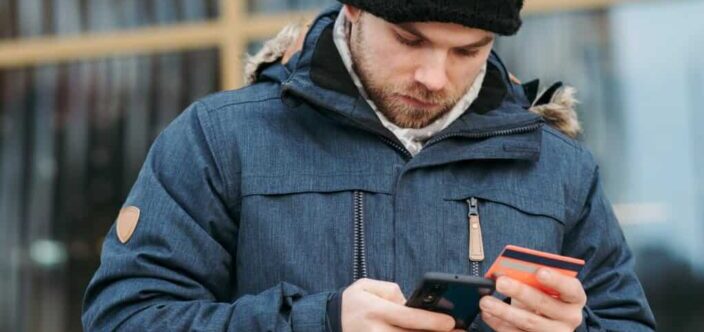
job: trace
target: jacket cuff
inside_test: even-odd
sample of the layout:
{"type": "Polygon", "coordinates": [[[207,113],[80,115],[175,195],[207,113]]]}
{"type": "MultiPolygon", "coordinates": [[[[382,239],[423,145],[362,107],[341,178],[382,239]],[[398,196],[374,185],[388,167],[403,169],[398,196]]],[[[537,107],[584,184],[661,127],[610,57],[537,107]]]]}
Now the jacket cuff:
{"type": "Polygon", "coordinates": [[[331,294],[328,300],[327,305],[327,313],[326,318],[327,326],[327,330],[333,332],[342,332],[342,324],[341,320],[342,308],[342,294],[345,289],[345,287],[336,292],[331,294]]]}
{"type": "Polygon", "coordinates": [[[293,305],[291,313],[291,326],[294,331],[326,331],[326,321],[327,301],[333,293],[329,292],[323,292],[304,296],[293,305]]]}

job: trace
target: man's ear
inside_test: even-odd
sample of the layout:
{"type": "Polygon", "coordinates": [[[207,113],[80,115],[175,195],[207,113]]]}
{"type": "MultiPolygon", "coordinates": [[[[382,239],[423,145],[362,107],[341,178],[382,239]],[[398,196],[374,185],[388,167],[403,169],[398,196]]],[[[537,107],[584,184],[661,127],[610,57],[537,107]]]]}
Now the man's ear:
{"type": "Polygon", "coordinates": [[[361,18],[362,10],[354,6],[345,4],[343,10],[349,22],[355,23],[359,20],[360,16],[361,18]]]}

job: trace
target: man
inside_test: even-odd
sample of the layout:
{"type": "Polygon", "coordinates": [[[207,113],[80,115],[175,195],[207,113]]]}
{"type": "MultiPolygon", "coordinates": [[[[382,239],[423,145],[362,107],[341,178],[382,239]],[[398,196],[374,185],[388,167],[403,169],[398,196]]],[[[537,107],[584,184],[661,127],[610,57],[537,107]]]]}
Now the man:
{"type": "Polygon", "coordinates": [[[601,187],[594,159],[575,140],[546,124],[542,117],[526,110],[533,104],[521,85],[512,82],[504,66],[491,50],[496,35],[512,35],[520,28],[522,1],[403,1],[343,0],[344,6],[325,10],[314,22],[292,58],[257,67],[255,84],[237,91],[224,92],[196,102],[168,127],[154,143],[137,181],[105,242],[101,265],[87,290],[83,319],[86,330],[391,331],[451,331],[455,322],[448,316],[403,306],[406,298],[426,271],[482,275],[507,243],[584,259],[586,263],[578,278],[568,278],[545,270],[537,274],[541,283],[560,292],[557,299],[503,276],[497,282],[497,295],[481,299],[482,312],[470,329],[508,331],[653,330],[654,320],[633,269],[633,259],[601,187]],[[471,230],[466,217],[471,210],[477,218],[471,230]]]}

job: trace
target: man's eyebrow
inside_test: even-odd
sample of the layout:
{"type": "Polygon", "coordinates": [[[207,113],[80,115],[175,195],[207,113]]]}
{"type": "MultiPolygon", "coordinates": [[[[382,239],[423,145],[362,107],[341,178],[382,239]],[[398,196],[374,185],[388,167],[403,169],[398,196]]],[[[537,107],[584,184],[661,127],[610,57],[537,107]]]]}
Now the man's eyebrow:
{"type": "MultiPolygon", "coordinates": [[[[486,36],[480,40],[469,44],[457,47],[459,49],[474,49],[482,47],[487,45],[494,41],[494,35],[492,34],[486,36]]],[[[425,35],[414,27],[409,23],[403,23],[395,26],[406,32],[424,40],[429,40],[425,35]]]]}

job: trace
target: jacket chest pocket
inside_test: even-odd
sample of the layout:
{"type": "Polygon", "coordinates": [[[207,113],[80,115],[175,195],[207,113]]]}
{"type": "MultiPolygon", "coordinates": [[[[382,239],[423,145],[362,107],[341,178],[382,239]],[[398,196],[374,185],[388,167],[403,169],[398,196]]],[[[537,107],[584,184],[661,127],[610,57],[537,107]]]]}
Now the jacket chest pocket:
{"type": "Polygon", "coordinates": [[[370,250],[375,251],[384,240],[384,224],[385,215],[392,213],[390,207],[385,209],[386,201],[391,202],[390,190],[393,184],[391,177],[355,175],[331,176],[307,176],[294,175],[283,177],[267,177],[243,178],[242,189],[242,198],[237,249],[237,274],[247,273],[246,278],[238,278],[238,292],[254,292],[284,280],[311,291],[336,289],[356,279],[370,275],[368,254],[370,250]]]}
{"type": "Polygon", "coordinates": [[[456,264],[464,267],[464,272],[474,275],[483,275],[504,247],[509,244],[555,253],[559,253],[562,243],[566,212],[564,205],[544,193],[528,194],[520,191],[505,189],[482,190],[460,188],[451,192],[445,199],[446,209],[445,221],[449,230],[447,238],[449,257],[454,257],[456,264]]]}

